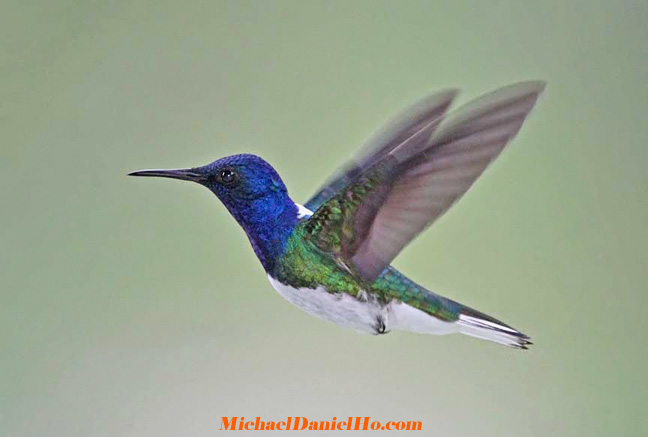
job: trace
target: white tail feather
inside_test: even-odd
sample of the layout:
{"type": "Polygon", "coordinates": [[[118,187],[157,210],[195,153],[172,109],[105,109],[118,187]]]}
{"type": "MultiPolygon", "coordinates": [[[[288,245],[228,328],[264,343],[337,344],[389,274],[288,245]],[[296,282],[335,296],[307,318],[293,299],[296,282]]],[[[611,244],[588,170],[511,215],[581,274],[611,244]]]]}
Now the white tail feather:
{"type": "Polygon", "coordinates": [[[482,319],[468,315],[462,314],[456,323],[461,326],[459,332],[463,334],[482,339],[488,340],[511,347],[521,349],[527,349],[531,342],[529,337],[514,329],[506,325],[501,325],[488,320],[482,319]]]}

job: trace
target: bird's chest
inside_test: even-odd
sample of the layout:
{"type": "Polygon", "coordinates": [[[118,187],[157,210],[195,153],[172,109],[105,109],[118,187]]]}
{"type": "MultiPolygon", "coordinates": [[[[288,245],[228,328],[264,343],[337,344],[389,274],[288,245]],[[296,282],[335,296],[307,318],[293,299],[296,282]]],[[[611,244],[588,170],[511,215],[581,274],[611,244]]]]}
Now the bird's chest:
{"type": "Polygon", "coordinates": [[[384,332],[385,328],[384,308],[377,302],[371,299],[359,299],[344,293],[329,293],[323,286],[314,289],[304,288],[296,288],[283,284],[268,274],[269,281],[279,294],[291,303],[312,315],[331,322],[363,332],[375,334],[384,332]]]}

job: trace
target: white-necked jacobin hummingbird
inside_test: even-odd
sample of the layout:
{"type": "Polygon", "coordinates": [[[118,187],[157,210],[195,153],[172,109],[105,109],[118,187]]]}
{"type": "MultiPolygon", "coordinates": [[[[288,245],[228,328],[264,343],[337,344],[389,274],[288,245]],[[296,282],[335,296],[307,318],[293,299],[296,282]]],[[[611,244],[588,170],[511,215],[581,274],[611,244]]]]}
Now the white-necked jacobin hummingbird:
{"type": "Polygon", "coordinates": [[[518,131],[546,85],[541,82],[523,82],[506,87],[481,97],[447,116],[446,111],[457,94],[456,90],[447,90],[424,98],[392,119],[385,128],[371,138],[359,154],[335,173],[303,207],[292,201],[284,183],[275,169],[260,157],[249,154],[228,156],[201,167],[172,170],[141,170],[129,175],[173,178],[196,182],[208,188],[218,197],[245,231],[273,287],[287,300],[310,314],[362,332],[381,334],[394,330],[433,334],[461,333],[521,349],[527,349],[531,337],[494,318],[430,291],[405,276],[389,265],[404,247],[462,196],[518,131]]]}

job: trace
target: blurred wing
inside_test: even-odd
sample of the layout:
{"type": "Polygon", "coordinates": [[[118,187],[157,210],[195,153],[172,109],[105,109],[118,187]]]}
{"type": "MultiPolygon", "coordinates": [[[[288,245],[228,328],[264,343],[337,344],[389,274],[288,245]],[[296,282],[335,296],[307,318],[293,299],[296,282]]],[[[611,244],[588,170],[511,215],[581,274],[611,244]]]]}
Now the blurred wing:
{"type": "Polygon", "coordinates": [[[401,144],[407,141],[425,144],[457,94],[456,90],[449,89],[429,96],[420,100],[388,121],[383,129],[374,134],[365,144],[357,155],[335,172],[319,190],[305,203],[305,207],[312,211],[314,211],[345,187],[374,163],[401,144]]]}
{"type": "Polygon", "coordinates": [[[307,223],[308,237],[321,249],[333,254],[367,282],[372,283],[406,245],[461,197],[518,131],[544,88],[543,82],[525,82],[503,88],[469,103],[441,123],[439,128],[424,145],[403,143],[392,150],[368,168],[350,184],[319,208],[307,223]]]}

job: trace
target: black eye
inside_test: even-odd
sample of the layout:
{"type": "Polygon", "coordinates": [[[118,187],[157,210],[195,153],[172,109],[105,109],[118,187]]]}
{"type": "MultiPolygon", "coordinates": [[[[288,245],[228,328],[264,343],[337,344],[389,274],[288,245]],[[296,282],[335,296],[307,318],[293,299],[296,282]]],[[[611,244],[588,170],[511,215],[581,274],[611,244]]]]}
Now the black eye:
{"type": "Polygon", "coordinates": [[[220,172],[220,179],[223,183],[227,185],[231,185],[237,182],[238,180],[238,174],[234,171],[229,169],[225,169],[220,172]]]}

